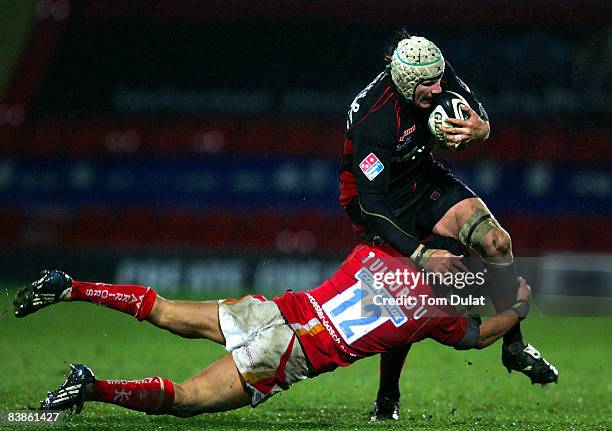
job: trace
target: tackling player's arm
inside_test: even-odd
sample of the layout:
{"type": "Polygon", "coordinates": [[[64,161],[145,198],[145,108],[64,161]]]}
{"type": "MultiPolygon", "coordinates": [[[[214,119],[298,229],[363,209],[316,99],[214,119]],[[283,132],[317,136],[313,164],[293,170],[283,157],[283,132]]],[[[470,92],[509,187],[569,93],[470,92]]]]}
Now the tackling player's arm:
{"type": "Polygon", "coordinates": [[[526,283],[525,279],[519,277],[519,285],[517,293],[517,302],[514,306],[507,310],[497,314],[486,320],[480,327],[480,334],[478,340],[474,346],[477,349],[482,349],[492,344],[504,335],[521,320],[527,316],[529,309],[529,302],[531,289],[526,283]]]}
{"type": "Polygon", "coordinates": [[[445,132],[449,141],[467,143],[483,141],[489,138],[490,130],[489,117],[482,104],[477,100],[475,96],[469,88],[456,74],[451,65],[447,62],[445,66],[444,76],[442,78],[444,90],[453,91],[464,97],[470,106],[468,107],[462,106],[461,108],[468,116],[468,120],[449,118],[447,121],[453,124],[453,127],[440,126],[440,130],[445,132]]]}

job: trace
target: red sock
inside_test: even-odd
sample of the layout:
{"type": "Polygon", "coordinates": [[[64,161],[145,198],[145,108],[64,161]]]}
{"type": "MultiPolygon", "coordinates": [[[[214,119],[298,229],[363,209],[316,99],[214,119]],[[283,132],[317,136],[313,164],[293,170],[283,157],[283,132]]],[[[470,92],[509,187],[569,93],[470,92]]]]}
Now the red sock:
{"type": "Polygon", "coordinates": [[[135,317],[139,320],[145,320],[151,312],[157,296],[156,292],[149,287],[134,285],[117,285],[98,283],[84,282],[73,280],[72,285],[71,300],[84,301],[109,307],[131,315],[135,317]]]}
{"type": "Polygon", "coordinates": [[[173,404],[175,395],[174,385],[169,379],[158,377],[153,377],[134,381],[118,380],[99,380],[94,383],[92,387],[92,394],[88,400],[109,403],[150,414],[162,414],[167,413],[173,404]]]}

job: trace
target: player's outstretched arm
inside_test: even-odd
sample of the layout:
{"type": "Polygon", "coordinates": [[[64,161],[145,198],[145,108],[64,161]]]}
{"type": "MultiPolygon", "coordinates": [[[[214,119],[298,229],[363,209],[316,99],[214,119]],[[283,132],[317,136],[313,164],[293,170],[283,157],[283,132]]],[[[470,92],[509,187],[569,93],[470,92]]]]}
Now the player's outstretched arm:
{"type": "Polygon", "coordinates": [[[512,307],[486,320],[480,327],[480,336],[477,343],[474,347],[478,349],[484,348],[492,344],[504,335],[521,320],[526,316],[529,310],[529,302],[531,290],[525,279],[521,277],[519,279],[519,285],[517,293],[517,303],[512,307]]]}

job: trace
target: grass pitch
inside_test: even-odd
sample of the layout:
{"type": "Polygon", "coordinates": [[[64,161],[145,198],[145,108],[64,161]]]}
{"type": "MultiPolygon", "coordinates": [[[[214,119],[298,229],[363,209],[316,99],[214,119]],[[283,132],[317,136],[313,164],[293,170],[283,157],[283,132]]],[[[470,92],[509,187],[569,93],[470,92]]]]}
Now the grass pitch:
{"type": "MultiPolygon", "coordinates": [[[[151,416],[100,403],[86,404],[82,414],[60,424],[57,428],[75,430],[321,430],[325,429],[378,430],[398,429],[441,430],[604,430],[612,428],[611,318],[531,318],[523,324],[525,338],[542,351],[560,370],[560,384],[545,388],[531,385],[526,377],[514,373],[509,375],[501,365],[499,344],[482,351],[459,352],[431,341],[418,342],[411,351],[402,378],[401,420],[397,422],[368,423],[367,415],[375,396],[378,376],[378,357],[369,358],[346,368],[298,384],[255,409],[245,408],[232,412],[182,419],[163,416],[151,416]]],[[[186,379],[224,354],[223,348],[207,341],[182,339],[117,312],[83,303],[58,304],[19,321],[13,317],[11,303],[13,290],[2,289],[0,304],[0,410],[22,410],[36,406],[48,390],[55,389],[63,380],[69,363],[84,363],[91,367],[99,378],[132,379],[160,375],[177,382],[186,379]]],[[[26,428],[50,429],[50,425],[39,425],[26,428]]],[[[20,429],[3,423],[0,429],[20,429]]]]}

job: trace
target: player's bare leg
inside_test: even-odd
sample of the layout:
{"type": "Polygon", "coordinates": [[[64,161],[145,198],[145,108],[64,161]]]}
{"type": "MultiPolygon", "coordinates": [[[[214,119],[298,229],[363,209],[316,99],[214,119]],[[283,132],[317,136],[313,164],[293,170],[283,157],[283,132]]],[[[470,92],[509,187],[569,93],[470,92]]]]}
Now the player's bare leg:
{"type": "MultiPolygon", "coordinates": [[[[516,287],[517,274],[513,259],[512,249],[510,236],[495,220],[482,200],[475,198],[463,200],[453,206],[434,227],[433,232],[437,234],[454,238],[459,240],[478,253],[483,260],[487,269],[488,284],[495,307],[499,311],[503,310],[513,304],[516,287]]],[[[504,337],[504,344],[510,344],[522,340],[519,324],[504,337]]]]}
{"type": "MultiPolygon", "coordinates": [[[[512,305],[516,289],[517,273],[513,258],[511,240],[507,231],[500,226],[482,200],[478,198],[471,198],[460,201],[451,208],[433,228],[434,234],[455,238],[474,250],[482,258],[487,270],[489,292],[497,312],[501,311],[512,305]]],[[[508,371],[515,370],[522,372],[528,376],[532,382],[545,384],[557,381],[558,374],[556,368],[543,359],[538,351],[531,346],[524,344],[519,323],[503,337],[502,360],[508,371]]]]}
{"type": "Polygon", "coordinates": [[[189,417],[204,413],[218,412],[236,409],[250,404],[251,396],[245,389],[245,384],[235,365],[232,355],[227,354],[190,379],[180,384],[161,377],[150,377],[132,381],[124,380],[98,380],[90,369],[83,365],[71,365],[71,370],[66,380],[57,390],[49,392],[41,404],[41,410],[68,410],[80,413],[85,402],[93,401],[113,404],[133,410],[145,412],[149,414],[168,414],[181,417],[189,417]]]}
{"type": "Polygon", "coordinates": [[[165,329],[177,335],[187,338],[204,338],[221,344],[225,344],[225,338],[221,330],[219,319],[219,307],[217,301],[180,301],[170,300],[157,296],[151,312],[146,320],[160,328],[165,329]]]}
{"type": "MultiPolygon", "coordinates": [[[[97,401],[110,403],[151,414],[170,414],[186,417],[202,413],[230,410],[250,404],[250,396],[237,369],[231,354],[227,354],[207,368],[182,384],[177,384],[165,378],[151,377],[133,381],[119,380],[97,380],[91,370],[83,365],[72,365],[67,379],[57,390],[48,393],[46,398],[41,402],[41,408],[48,410],[75,410],[79,414],[85,401],[97,401]]],[[[159,327],[186,338],[205,338],[225,345],[225,338],[221,330],[219,318],[219,306],[217,301],[173,301],[162,298],[150,287],[134,285],[117,285],[76,281],[61,271],[43,271],[42,277],[19,291],[14,300],[16,317],[24,317],[45,307],[60,301],[84,301],[108,307],[131,315],[140,320],[146,320],[159,327]]]]}
{"type": "Polygon", "coordinates": [[[117,285],[77,281],[60,270],[43,271],[41,278],[20,289],[14,299],[15,317],[24,317],[41,309],[60,301],[83,301],[111,308],[131,315],[140,320],[146,320],[177,335],[188,338],[205,338],[223,344],[225,340],[220,329],[218,313],[218,305],[216,301],[173,301],[162,298],[150,287],[134,285],[117,285]]]}
{"type": "Polygon", "coordinates": [[[245,383],[234,362],[232,355],[229,353],[190,379],[176,386],[175,401],[170,411],[174,416],[188,417],[204,413],[211,413],[231,410],[250,405],[251,397],[245,388],[245,383]]]}

